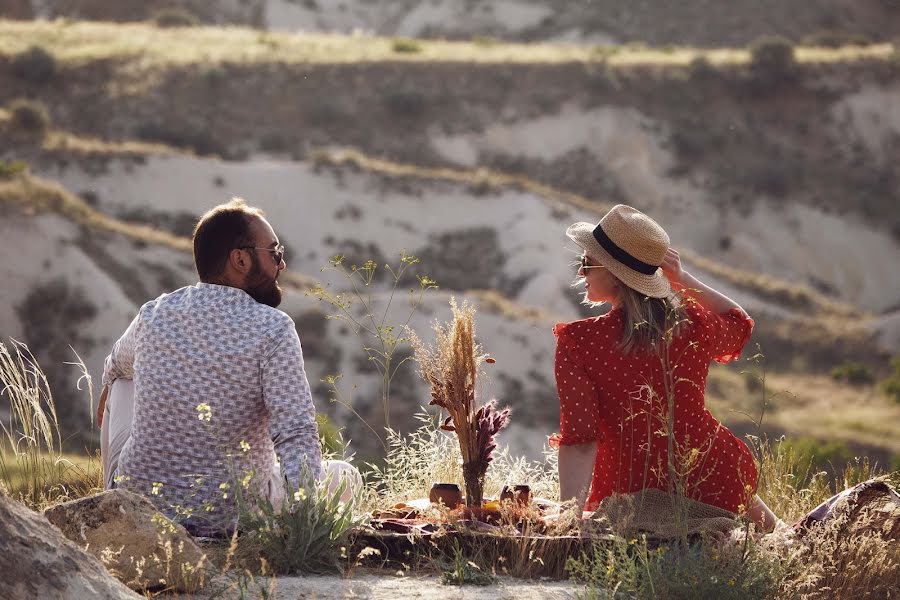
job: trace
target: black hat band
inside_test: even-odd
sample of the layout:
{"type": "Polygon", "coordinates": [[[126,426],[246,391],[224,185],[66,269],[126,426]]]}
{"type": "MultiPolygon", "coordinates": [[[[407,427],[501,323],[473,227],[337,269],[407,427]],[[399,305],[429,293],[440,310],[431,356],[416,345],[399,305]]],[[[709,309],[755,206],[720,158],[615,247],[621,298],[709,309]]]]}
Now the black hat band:
{"type": "Polygon", "coordinates": [[[634,257],[614,243],[606,234],[598,223],[593,231],[593,235],[602,248],[607,252],[615,259],[621,263],[638,272],[647,275],[653,275],[659,267],[644,262],[634,257]]]}

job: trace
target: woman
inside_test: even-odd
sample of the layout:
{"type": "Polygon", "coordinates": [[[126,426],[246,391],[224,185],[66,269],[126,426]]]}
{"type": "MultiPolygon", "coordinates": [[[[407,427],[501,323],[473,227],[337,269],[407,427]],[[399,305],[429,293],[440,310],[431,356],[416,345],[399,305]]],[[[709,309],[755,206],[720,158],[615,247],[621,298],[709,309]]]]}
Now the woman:
{"type": "Polygon", "coordinates": [[[603,316],[557,325],[556,379],[560,401],[560,432],[550,440],[559,450],[560,500],[573,499],[590,511],[605,497],[653,488],[675,492],[738,514],[748,513],[761,529],[771,530],[778,520],[756,494],[757,468],[748,447],[710,414],[703,401],[710,361],[727,362],[737,360],[752,331],[753,321],[739,305],[682,270],[678,252],[669,247],[669,236],[655,221],[633,208],[617,204],[597,225],[581,222],[568,227],[567,236],[583,249],[578,275],[585,288],[585,303],[592,306],[610,303],[613,309],[603,316]]]}

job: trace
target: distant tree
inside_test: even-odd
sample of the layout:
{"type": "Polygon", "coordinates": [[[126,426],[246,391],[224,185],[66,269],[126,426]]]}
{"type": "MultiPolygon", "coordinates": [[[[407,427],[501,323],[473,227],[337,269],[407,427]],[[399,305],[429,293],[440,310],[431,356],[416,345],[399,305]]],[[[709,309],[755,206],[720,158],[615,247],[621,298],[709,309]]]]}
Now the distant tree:
{"type": "Polygon", "coordinates": [[[32,137],[39,138],[43,138],[50,126],[51,121],[46,106],[42,103],[38,101],[25,99],[19,99],[12,102],[9,107],[11,115],[10,125],[13,131],[32,137]]]}
{"type": "Polygon", "coordinates": [[[12,72],[18,78],[31,84],[42,84],[52,79],[57,71],[57,64],[55,56],[41,46],[33,45],[26,50],[15,55],[12,59],[12,72]]]}
{"type": "Polygon", "coordinates": [[[871,369],[865,365],[860,363],[846,363],[832,369],[831,374],[833,379],[859,385],[872,383],[874,379],[871,369]]]}
{"type": "Polygon", "coordinates": [[[754,41],[750,48],[751,60],[751,71],[753,75],[753,80],[757,87],[762,89],[775,87],[782,82],[791,78],[796,64],[793,45],[785,38],[778,36],[764,36],[754,41]]]}

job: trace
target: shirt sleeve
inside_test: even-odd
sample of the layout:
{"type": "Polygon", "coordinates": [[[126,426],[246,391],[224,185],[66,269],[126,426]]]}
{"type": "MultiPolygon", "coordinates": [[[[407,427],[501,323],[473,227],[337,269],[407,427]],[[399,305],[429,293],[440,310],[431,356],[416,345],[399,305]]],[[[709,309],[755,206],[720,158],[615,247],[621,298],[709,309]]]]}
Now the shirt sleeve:
{"type": "Polygon", "coordinates": [[[711,360],[723,363],[733,362],[739,359],[742,350],[751,337],[755,321],[740,308],[733,308],[721,315],[710,311],[698,304],[694,304],[692,320],[699,320],[701,327],[702,345],[708,349],[711,360]]]}
{"type": "Polygon", "coordinates": [[[101,381],[104,386],[110,385],[117,379],[134,379],[134,357],[139,327],[144,309],[143,305],[123,334],[115,343],[111,352],[104,361],[104,369],[101,381]]]}
{"type": "Polygon", "coordinates": [[[270,435],[285,475],[292,486],[299,489],[310,484],[309,478],[322,479],[322,460],[314,407],[304,366],[300,341],[292,321],[286,318],[275,330],[262,362],[262,381],[263,399],[269,414],[270,435]]]}
{"type": "Polygon", "coordinates": [[[557,345],[555,359],[555,374],[558,394],[560,402],[560,432],[551,436],[549,440],[551,447],[557,448],[561,445],[573,445],[599,441],[603,438],[600,428],[600,405],[597,387],[584,368],[578,354],[576,343],[565,330],[565,326],[557,325],[553,332],[557,335],[557,345]]]}

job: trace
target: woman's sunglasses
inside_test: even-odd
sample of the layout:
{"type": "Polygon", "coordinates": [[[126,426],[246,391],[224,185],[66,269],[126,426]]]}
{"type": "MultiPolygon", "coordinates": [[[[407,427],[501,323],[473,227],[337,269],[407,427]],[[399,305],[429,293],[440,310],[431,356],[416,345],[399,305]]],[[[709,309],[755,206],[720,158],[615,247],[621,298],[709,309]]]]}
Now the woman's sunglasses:
{"type": "Polygon", "coordinates": [[[601,265],[594,265],[588,264],[586,256],[582,255],[580,261],[580,265],[579,270],[585,270],[593,268],[605,268],[601,265]]]}

